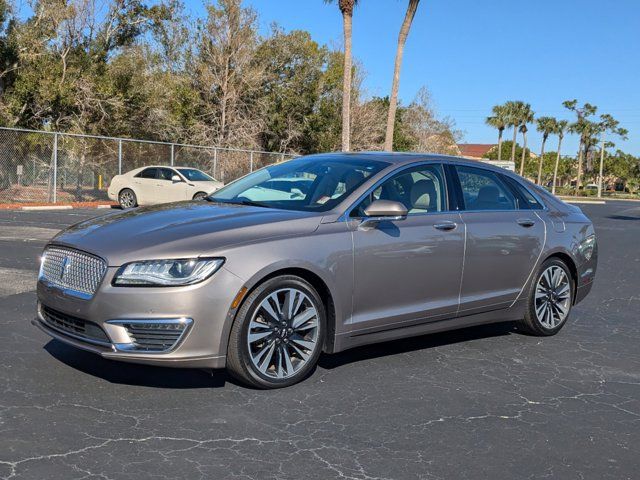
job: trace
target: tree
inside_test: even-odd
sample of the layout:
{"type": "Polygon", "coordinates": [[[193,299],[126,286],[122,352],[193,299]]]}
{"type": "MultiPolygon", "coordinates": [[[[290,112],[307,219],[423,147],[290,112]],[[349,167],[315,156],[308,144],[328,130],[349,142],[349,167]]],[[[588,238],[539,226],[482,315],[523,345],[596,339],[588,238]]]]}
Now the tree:
{"type": "Polygon", "coordinates": [[[310,147],[307,133],[309,118],[313,113],[319,99],[320,85],[323,75],[323,68],[328,58],[328,50],[313,40],[308,32],[298,30],[285,33],[280,29],[274,28],[270,37],[265,39],[258,48],[257,59],[264,67],[264,76],[261,93],[265,102],[265,129],[260,134],[262,148],[271,151],[305,151],[310,147]]]}
{"type": "Polygon", "coordinates": [[[502,157],[502,139],[504,130],[508,126],[509,122],[509,118],[507,108],[503,105],[495,105],[492,109],[492,115],[485,119],[486,124],[498,130],[498,161],[501,161],[502,157]]]}
{"type": "Polygon", "coordinates": [[[557,182],[558,170],[559,165],[561,157],[561,147],[563,138],[567,130],[569,123],[567,120],[561,120],[556,122],[552,133],[558,136],[558,143],[556,161],[555,161],[553,177],[552,193],[555,194],[557,182]]]}
{"type": "Polygon", "coordinates": [[[600,136],[601,152],[599,168],[598,183],[598,188],[597,197],[602,197],[603,170],[605,149],[606,145],[605,138],[606,133],[609,132],[613,133],[625,139],[628,132],[626,129],[619,127],[619,122],[610,115],[608,114],[601,114],[599,125],[600,136]]]}
{"type": "Polygon", "coordinates": [[[386,128],[384,151],[392,151],[393,147],[394,130],[398,100],[398,93],[400,77],[400,73],[404,49],[410,28],[419,4],[419,0],[409,0],[404,20],[399,33],[394,67],[394,71],[386,128]]]}
{"type": "Polygon", "coordinates": [[[542,171],[545,148],[545,145],[549,135],[555,131],[557,123],[557,120],[552,117],[544,116],[540,117],[536,120],[537,128],[538,132],[542,133],[542,140],[541,151],[539,159],[539,164],[537,180],[537,184],[540,185],[541,183],[542,171]]]}
{"type": "Polygon", "coordinates": [[[596,129],[594,124],[587,119],[596,113],[597,107],[586,102],[582,107],[578,107],[577,99],[569,100],[563,102],[563,106],[576,114],[577,120],[569,126],[569,131],[580,136],[578,155],[578,170],[576,184],[576,194],[581,186],[583,163],[583,153],[585,153],[585,147],[589,139],[593,137],[593,134],[596,129]]]}
{"type": "Polygon", "coordinates": [[[527,136],[526,136],[528,129],[527,124],[533,122],[534,118],[534,113],[531,109],[531,105],[527,103],[520,106],[518,110],[519,120],[519,130],[523,136],[523,150],[522,157],[520,165],[520,175],[523,176],[524,174],[525,158],[525,154],[527,150],[527,136]]]}
{"type": "Polygon", "coordinates": [[[516,143],[518,130],[521,124],[526,104],[521,101],[507,101],[504,105],[508,121],[507,126],[513,128],[513,134],[511,156],[511,162],[515,162],[516,147],[516,143]]]}
{"type": "MultiPolygon", "coordinates": [[[[350,136],[351,120],[350,115],[351,99],[352,77],[352,22],[353,12],[358,0],[336,0],[342,15],[343,21],[344,49],[342,109],[342,151],[350,151],[350,136]]],[[[334,0],[325,0],[326,3],[333,3],[334,0]]]]}
{"type": "Polygon", "coordinates": [[[195,84],[201,100],[200,141],[224,147],[241,147],[256,146],[257,134],[263,129],[264,115],[260,94],[264,79],[264,67],[257,60],[257,51],[258,41],[256,12],[250,8],[243,8],[240,0],[218,0],[217,4],[207,5],[207,19],[202,23],[197,40],[198,52],[193,65],[195,84]]]}

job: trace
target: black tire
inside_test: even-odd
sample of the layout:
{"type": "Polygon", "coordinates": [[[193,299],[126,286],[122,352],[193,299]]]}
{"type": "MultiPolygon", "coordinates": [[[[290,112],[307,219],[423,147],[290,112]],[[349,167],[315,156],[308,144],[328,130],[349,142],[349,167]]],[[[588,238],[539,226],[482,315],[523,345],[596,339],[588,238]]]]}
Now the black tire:
{"type": "Polygon", "coordinates": [[[118,199],[120,205],[122,209],[132,208],[138,206],[136,193],[131,189],[125,188],[119,192],[118,199]]]}
{"type": "Polygon", "coordinates": [[[205,199],[208,195],[206,192],[198,192],[193,196],[193,200],[201,200],[205,199]]]}
{"type": "MultiPolygon", "coordinates": [[[[314,287],[302,278],[290,274],[269,279],[256,287],[247,297],[238,311],[230,333],[227,355],[227,368],[232,376],[247,386],[262,389],[269,389],[286,387],[301,381],[310,375],[315,368],[323,347],[326,328],[326,312],[323,302],[314,287]],[[258,370],[251,358],[248,344],[249,324],[262,302],[275,292],[281,291],[287,289],[294,289],[305,294],[308,301],[317,312],[317,325],[316,338],[314,350],[309,353],[308,359],[300,363],[299,369],[286,378],[275,378],[258,370]]],[[[277,334],[273,333],[266,339],[265,344],[270,341],[280,341],[277,334]]]]}
{"type": "MultiPolygon", "coordinates": [[[[558,258],[552,257],[542,263],[529,287],[526,310],[524,318],[518,322],[519,329],[528,334],[536,336],[549,336],[554,335],[559,332],[566,323],[570,315],[570,311],[574,301],[575,285],[571,272],[566,263],[558,258]],[[569,288],[566,309],[566,314],[562,314],[563,318],[554,326],[545,325],[540,319],[536,311],[536,292],[542,277],[548,269],[558,268],[562,269],[568,281],[569,288]]],[[[550,311],[560,314],[560,310],[554,307],[550,311]]],[[[537,304],[541,305],[544,299],[537,304]]]]}

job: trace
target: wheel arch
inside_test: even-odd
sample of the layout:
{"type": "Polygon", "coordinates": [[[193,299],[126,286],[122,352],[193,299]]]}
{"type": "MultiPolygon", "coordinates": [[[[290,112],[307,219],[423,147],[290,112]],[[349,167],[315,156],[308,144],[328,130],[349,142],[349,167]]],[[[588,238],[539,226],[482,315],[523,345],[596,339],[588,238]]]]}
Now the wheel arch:
{"type": "Polygon", "coordinates": [[[544,259],[543,263],[550,259],[556,258],[562,261],[568,266],[573,282],[573,302],[575,305],[576,297],[577,299],[578,273],[577,266],[574,260],[570,255],[565,252],[559,251],[551,253],[544,259]]]}
{"type": "MultiPolygon", "coordinates": [[[[311,284],[315,289],[323,302],[327,316],[326,333],[323,347],[323,351],[329,353],[333,353],[335,342],[336,320],[336,309],[334,301],[334,297],[326,282],[316,273],[309,269],[302,267],[283,267],[253,278],[247,286],[247,290],[243,296],[243,300],[237,307],[233,313],[233,319],[232,324],[236,321],[236,317],[242,306],[253,290],[266,281],[275,277],[287,275],[292,275],[301,278],[311,284]]],[[[232,329],[229,326],[229,335],[232,329]]]]}

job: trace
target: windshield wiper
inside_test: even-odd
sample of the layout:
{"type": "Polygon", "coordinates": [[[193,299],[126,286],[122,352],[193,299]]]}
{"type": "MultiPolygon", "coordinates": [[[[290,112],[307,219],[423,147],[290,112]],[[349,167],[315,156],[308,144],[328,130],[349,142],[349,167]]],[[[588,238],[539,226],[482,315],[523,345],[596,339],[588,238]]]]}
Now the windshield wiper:
{"type": "Polygon", "coordinates": [[[265,208],[272,208],[272,207],[263,203],[252,201],[247,199],[239,200],[216,199],[215,197],[207,197],[207,201],[218,203],[232,204],[236,205],[253,206],[265,208]]]}

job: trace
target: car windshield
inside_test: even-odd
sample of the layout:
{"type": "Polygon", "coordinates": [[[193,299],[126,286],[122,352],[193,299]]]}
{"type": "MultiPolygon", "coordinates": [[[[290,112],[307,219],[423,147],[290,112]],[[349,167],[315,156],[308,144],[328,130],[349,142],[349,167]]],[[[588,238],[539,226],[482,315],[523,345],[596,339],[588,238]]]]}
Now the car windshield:
{"type": "Polygon", "coordinates": [[[182,174],[187,180],[192,181],[215,181],[215,179],[201,171],[196,169],[180,168],[176,170],[178,170],[180,174],[182,174]]]}
{"type": "Polygon", "coordinates": [[[333,208],[371,176],[379,172],[390,164],[383,161],[364,159],[351,156],[332,156],[305,157],[266,167],[240,179],[215,192],[208,200],[216,202],[257,205],[266,207],[315,212],[327,211],[333,208]]]}

